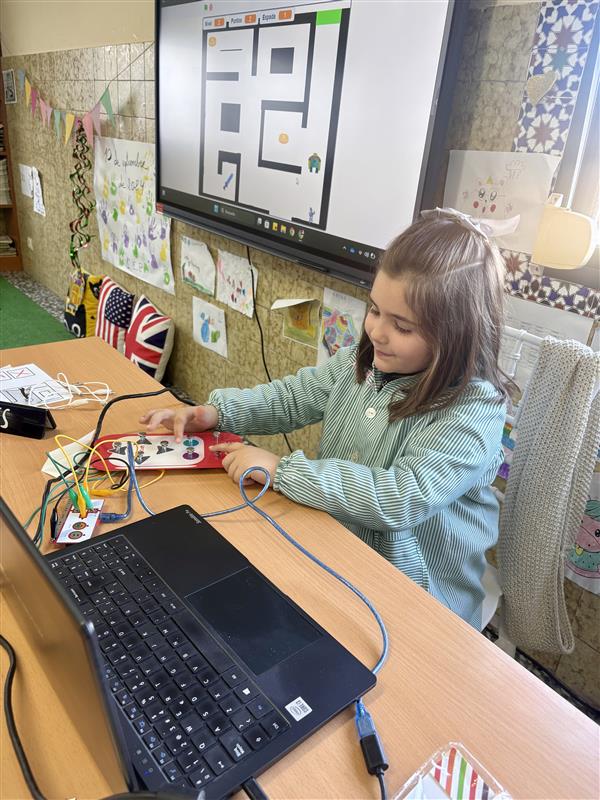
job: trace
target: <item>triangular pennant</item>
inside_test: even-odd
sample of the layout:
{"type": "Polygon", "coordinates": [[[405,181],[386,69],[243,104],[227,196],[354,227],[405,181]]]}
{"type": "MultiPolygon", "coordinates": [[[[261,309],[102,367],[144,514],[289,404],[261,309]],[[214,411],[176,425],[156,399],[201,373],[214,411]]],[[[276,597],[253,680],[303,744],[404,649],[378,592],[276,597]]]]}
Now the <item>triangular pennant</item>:
{"type": "Polygon", "coordinates": [[[31,106],[32,116],[35,116],[36,104],[37,106],[38,93],[36,89],[32,87],[31,94],[31,106]]]}
{"type": "Polygon", "coordinates": [[[67,143],[70,137],[74,122],[75,116],[70,112],[66,112],[65,121],[65,143],[67,143]]]}
{"type": "Polygon", "coordinates": [[[30,102],[31,92],[31,85],[28,79],[26,77],[25,80],[25,87],[26,103],[28,106],[30,102]]]}
{"type": "Polygon", "coordinates": [[[107,87],[101,98],[101,102],[106,111],[108,116],[111,123],[113,122],[114,115],[110,96],[110,92],[109,87],[107,87]]]}
{"type": "Polygon", "coordinates": [[[101,136],[100,121],[100,103],[97,103],[90,113],[92,118],[93,126],[96,134],[101,136]]]}
{"type": "Polygon", "coordinates": [[[23,91],[25,82],[25,74],[24,70],[18,68],[17,72],[20,90],[23,91]]]}
{"type": "Polygon", "coordinates": [[[46,106],[46,114],[45,125],[49,127],[50,121],[50,119],[52,115],[53,110],[49,103],[46,106]]]}
{"type": "Polygon", "coordinates": [[[94,133],[92,115],[90,111],[84,115],[82,122],[85,132],[87,139],[88,144],[91,148],[93,145],[93,137],[94,133]]]}
{"type": "Polygon", "coordinates": [[[45,100],[40,96],[39,99],[40,111],[42,119],[43,124],[46,125],[48,124],[48,111],[49,107],[45,100]]]}
{"type": "Polygon", "coordinates": [[[60,110],[54,108],[53,112],[54,120],[54,127],[57,138],[61,137],[60,136],[61,114],[60,110]]]}

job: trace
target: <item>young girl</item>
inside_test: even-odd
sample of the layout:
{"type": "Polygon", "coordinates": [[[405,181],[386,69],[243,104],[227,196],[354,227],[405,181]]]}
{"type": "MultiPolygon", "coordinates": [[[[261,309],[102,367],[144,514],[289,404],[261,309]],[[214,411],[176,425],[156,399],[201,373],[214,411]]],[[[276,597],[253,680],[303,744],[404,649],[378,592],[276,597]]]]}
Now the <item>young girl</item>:
{"type": "MultiPolygon", "coordinates": [[[[248,467],[261,466],[270,471],[274,489],[295,501],[328,512],[407,575],[475,627],[480,627],[484,554],[498,539],[497,502],[489,487],[502,460],[501,437],[505,415],[505,393],[498,364],[503,304],[503,265],[496,246],[489,241],[484,225],[449,208],[427,212],[392,242],[381,261],[372,289],[360,344],[340,350],[322,366],[302,368],[296,375],[250,389],[220,389],[211,393],[205,406],[151,411],[140,419],[152,432],[162,424],[182,439],[182,433],[215,429],[244,435],[285,433],[322,420],[323,426],[318,458],[310,460],[300,449],[282,457],[263,449],[237,444],[213,446],[226,453],[222,464],[235,482],[248,467]]],[[[255,479],[264,483],[262,473],[255,473],[255,479]]]]}

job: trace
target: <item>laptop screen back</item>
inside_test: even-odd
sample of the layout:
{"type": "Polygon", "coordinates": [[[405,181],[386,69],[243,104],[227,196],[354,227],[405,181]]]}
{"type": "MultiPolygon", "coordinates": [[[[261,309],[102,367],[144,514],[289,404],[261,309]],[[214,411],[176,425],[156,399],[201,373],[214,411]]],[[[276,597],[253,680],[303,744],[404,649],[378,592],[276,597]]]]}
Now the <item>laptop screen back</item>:
{"type": "MultiPolygon", "coordinates": [[[[44,672],[83,740],[88,746],[113,793],[123,791],[125,768],[121,762],[108,720],[105,690],[98,679],[100,667],[95,651],[89,646],[90,636],[86,631],[84,619],[73,612],[63,596],[63,591],[26,533],[0,497],[0,586],[3,602],[7,603],[35,653],[44,672]]],[[[23,742],[27,743],[27,730],[20,732],[23,742]]]]}

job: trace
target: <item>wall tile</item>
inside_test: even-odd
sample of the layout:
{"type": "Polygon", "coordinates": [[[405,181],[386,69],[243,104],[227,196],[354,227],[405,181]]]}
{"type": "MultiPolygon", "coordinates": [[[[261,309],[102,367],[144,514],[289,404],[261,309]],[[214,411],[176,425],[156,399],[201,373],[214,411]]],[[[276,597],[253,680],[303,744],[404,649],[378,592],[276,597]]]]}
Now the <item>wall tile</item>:
{"type": "Polygon", "coordinates": [[[117,73],[120,80],[131,80],[131,69],[130,65],[131,57],[129,44],[124,44],[120,45],[117,45],[117,73]]]}
{"type": "Polygon", "coordinates": [[[155,119],[155,81],[146,80],[144,84],[145,100],[145,115],[147,119],[155,119]]]}
{"type": "Polygon", "coordinates": [[[481,23],[476,52],[472,64],[472,75],[475,80],[513,81],[525,78],[537,20],[538,2],[526,2],[517,4],[495,6],[484,9],[481,13],[481,23]]]}
{"type": "Polygon", "coordinates": [[[98,47],[93,49],[94,80],[105,81],[106,77],[105,62],[105,47],[98,47]]]}
{"type": "Polygon", "coordinates": [[[145,79],[145,66],[144,51],[145,47],[144,43],[135,43],[130,45],[131,71],[131,80],[142,81],[145,79]]]}
{"type": "Polygon", "coordinates": [[[555,676],[564,683],[578,695],[594,705],[600,708],[600,683],[597,678],[600,673],[600,653],[582,640],[577,637],[574,652],[568,655],[562,655],[555,676]]]}
{"type": "Polygon", "coordinates": [[[113,110],[123,116],[133,116],[133,113],[131,97],[131,80],[121,80],[120,78],[117,82],[117,93],[118,97],[117,106],[113,106],[113,110]]]}
{"type": "Polygon", "coordinates": [[[104,48],[105,52],[105,76],[107,80],[111,80],[117,76],[118,69],[117,60],[117,45],[109,45],[104,48]]]}
{"type": "Polygon", "coordinates": [[[146,142],[146,120],[143,118],[132,118],[131,123],[131,139],[135,141],[146,142]]]}
{"type": "Polygon", "coordinates": [[[146,45],[148,48],[144,54],[144,62],[145,80],[155,80],[155,68],[154,61],[155,57],[154,48],[154,44],[146,43],[146,45]]]}
{"type": "Polygon", "coordinates": [[[145,82],[140,80],[131,80],[131,116],[145,118],[146,116],[145,87],[145,82]]]}

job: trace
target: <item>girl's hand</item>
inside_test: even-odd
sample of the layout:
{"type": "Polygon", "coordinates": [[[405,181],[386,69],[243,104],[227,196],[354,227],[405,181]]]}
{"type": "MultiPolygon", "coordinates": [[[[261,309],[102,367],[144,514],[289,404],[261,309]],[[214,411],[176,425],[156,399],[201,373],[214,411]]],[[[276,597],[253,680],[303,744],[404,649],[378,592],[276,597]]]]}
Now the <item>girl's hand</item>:
{"type": "Polygon", "coordinates": [[[139,419],[140,423],[145,424],[148,433],[152,433],[161,426],[173,432],[177,443],[181,442],[185,433],[200,432],[212,429],[218,424],[218,413],[216,407],[209,405],[203,405],[195,407],[186,406],[174,408],[156,409],[150,410],[139,419]]]}
{"type": "MultiPolygon", "coordinates": [[[[258,466],[265,468],[270,473],[272,483],[279,461],[280,457],[264,449],[258,448],[240,443],[223,443],[210,446],[210,451],[226,453],[221,464],[235,483],[238,483],[244,471],[251,467],[258,466]]],[[[250,476],[256,483],[266,484],[266,476],[260,472],[252,472],[250,476]]]]}

